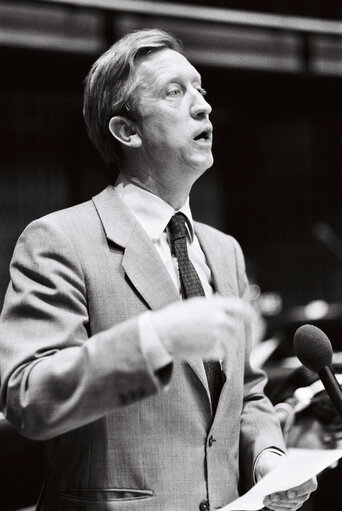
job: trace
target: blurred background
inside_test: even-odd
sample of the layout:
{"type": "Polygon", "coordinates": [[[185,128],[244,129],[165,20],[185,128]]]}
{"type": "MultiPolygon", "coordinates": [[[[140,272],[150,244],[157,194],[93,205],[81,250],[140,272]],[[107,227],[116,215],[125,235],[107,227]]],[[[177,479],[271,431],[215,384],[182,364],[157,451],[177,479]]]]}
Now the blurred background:
{"type": "MultiPolygon", "coordinates": [[[[0,100],[0,310],[9,278],[8,267],[16,239],[30,221],[49,212],[86,200],[106,186],[108,179],[104,165],[87,138],[82,116],[83,80],[96,57],[128,31],[144,27],[159,27],[170,31],[183,41],[186,56],[200,71],[213,111],[211,117],[214,127],[214,165],[193,189],[191,205],[195,217],[235,236],[244,250],[251,284],[251,298],[264,320],[258,341],[262,348],[257,362],[265,368],[274,386],[299,364],[293,356],[292,341],[294,330],[303,323],[317,324],[328,334],[333,344],[336,362],[341,361],[342,343],[342,100],[342,3],[332,0],[220,0],[214,1],[64,0],[26,1],[0,0],[0,57],[1,65],[0,100]]],[[[10,490],[14,479],[19,490],[0,506],[2,510],[22,509],[35,501],[42,476],[40,447],[16,436],[3,419],[0,425],[0,451],[3,459],[0,476],[0,488],[10,490]]]]}

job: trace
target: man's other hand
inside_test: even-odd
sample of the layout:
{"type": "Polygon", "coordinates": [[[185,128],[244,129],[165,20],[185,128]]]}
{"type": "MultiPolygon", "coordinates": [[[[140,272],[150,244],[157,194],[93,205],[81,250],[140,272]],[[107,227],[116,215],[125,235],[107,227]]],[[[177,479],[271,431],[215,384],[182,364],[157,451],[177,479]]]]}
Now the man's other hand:
{"type": "MultiPolygon", "coordinates": [[[[266,496],[264,500],[264,506],[268,509],[275,511],[294,511],[300,508],[305,501],[309,498],[311,493],[317,489],[317,482],[316,478],[312,478],[300,485],[289,489],[285,491],[279,491],[266,496]]],[[[281,460],[282,457],[272,452],[265,452],[259,459],[256,468],[256,480],[258,481],[270,471],[275,469],[281,460]]]]}

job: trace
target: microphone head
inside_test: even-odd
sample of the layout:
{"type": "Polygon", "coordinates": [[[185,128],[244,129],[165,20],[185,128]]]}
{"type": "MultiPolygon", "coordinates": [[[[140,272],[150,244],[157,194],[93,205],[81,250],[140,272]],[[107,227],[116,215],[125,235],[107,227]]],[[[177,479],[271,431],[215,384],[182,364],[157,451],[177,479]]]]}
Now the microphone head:
{"type": "Polygon", "coordinates": [[[330,340],[324,332],[319,328],[309,324],[299,327],[296,331],[294,337],[294,350],[296,355],[302,364],[309,369],[315,372],[319,371],[325,367],[331,365],[333,352],[330,340]]]}

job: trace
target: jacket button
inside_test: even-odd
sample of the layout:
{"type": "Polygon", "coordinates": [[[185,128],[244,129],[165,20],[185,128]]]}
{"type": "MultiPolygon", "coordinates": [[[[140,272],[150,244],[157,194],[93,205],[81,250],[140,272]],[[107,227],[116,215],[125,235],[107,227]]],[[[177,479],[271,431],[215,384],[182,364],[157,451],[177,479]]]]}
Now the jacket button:
{"type": "Polygon", "coordinates": [[[200,503],[199,507],[200,511],[209,511],[210,508],[208,500],[204,500],[200,503]]]}
{"type": "Polygon", "coordinates": [[[212,447],[213,443],[216,442],[216,439],[211,435],[208,441],[209,448],[210,447],[212,447]]]}

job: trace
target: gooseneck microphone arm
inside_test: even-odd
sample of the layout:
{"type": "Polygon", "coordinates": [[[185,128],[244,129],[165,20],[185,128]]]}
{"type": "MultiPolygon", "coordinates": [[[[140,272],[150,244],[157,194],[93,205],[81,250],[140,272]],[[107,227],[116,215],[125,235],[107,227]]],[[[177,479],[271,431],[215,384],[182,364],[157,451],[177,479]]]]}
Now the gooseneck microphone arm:
{"type": "Polygon", "coordinates": [[[317,372],[319,377],[322,382],[325,389],[336,409],[336,410],[342,419],[342,393],[341,388],[330,366],[325,366],[317,372]]]}

